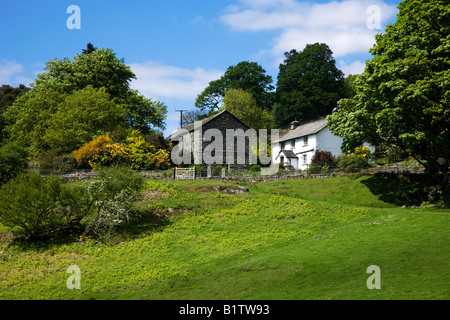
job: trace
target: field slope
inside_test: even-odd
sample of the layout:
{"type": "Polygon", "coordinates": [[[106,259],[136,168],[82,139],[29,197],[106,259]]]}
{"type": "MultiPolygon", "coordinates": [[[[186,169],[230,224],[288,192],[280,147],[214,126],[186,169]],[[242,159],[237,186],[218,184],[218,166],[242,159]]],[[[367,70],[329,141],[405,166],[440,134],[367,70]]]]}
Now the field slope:
{"type": "Polygon", "coordinates": [[[238,184],[250,188],[248,193],[230,195],[215,191],[212,186],[233,184],[214,181],[148,181],[146,200],[139,205],[139,211],[144,217],[144,222],[134,225],[105,243],[84,239],[53,244],[45,243],[26,245],[13,243],[7,229],[0,227],[0,299],[276,299],[450,299],[450,221],[450,210],[427,207],[402,209],[401,204],[407,190],[406,186],[390,181],[379,181],[374,177],[344,178],[309,179],[238,184]],[[66,268],[74,264],[80,268],[81,290],[69,290],[66,285],[69,275],[66,268]],[[366,269],[373,264],[380,268],[381,289],[368,289],[366,282],[370,275],[366,269]]]}

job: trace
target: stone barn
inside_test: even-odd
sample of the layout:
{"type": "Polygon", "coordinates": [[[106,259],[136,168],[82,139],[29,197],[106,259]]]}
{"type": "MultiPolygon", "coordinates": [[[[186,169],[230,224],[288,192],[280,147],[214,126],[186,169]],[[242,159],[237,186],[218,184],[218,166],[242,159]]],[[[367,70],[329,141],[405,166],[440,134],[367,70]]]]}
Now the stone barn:
{"type": "Polygon", "coordinates": [[[229,169],[247,169],[258,162],[255,158],[257,142],[257,132],[227,110],[223,110],[217,114],[189,124],[175,132],[167,138],[171,141],[173,148],[171,155],[172,161],[177,167],[187,167],[192,164],[201,164],[205,170],[209,166],[213,167],[218,166],[223,166],[229,169]]]}

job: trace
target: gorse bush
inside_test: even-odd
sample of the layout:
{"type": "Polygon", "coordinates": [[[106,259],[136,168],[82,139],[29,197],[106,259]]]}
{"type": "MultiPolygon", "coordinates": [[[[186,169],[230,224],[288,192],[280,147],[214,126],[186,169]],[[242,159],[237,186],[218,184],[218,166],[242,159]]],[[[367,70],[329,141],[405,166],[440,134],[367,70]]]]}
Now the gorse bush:
{"type": "Polygon", "coordinates": [[[91,141],[80,148],[72,152],[72,155],[76,160],[79,167],[86,168],[90,167],[94,169],[98,166],[118,165],[127,163],[130,153],[129,147],[121,143],[114,143],[108,135],[100,135],[100,136],[91,141]]]}
{"type": "Polygon", "coordinates": [[[75,158],[79,167],[86,168],[92,168],[119,165],[127,165],[136,170],[151,170],[155,169],[166,170],[170,165],[170,155],[166,150],[157,148],[146,141],[139,130],[133,130],[125,140],[125,142],[114,142],[109,135],[102,135],[79,148],[71,153],[75,158]]]}

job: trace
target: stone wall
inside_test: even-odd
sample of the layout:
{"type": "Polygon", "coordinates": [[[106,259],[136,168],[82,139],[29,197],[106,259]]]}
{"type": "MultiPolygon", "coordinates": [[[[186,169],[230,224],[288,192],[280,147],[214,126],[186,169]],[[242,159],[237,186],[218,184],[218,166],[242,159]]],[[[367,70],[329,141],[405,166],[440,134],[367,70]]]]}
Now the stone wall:
{"type": "MultiPolygon", "coordinates": [[[[204,180],[237,181],[248,182],[255,182],[279,180],[290,180],[299,179],[320,178],[339,177],[354,173],[358,173],[371,175],[376,173],[399,174],[426,174],[424,167],[414,167],[375,167],[352,172],[346,172],[334,169],[311,173],[306,171],[300,172],[297,171],[280,173],[275,175],[267,176],[261,176],[256,173],[247,175],[243,174],[231,176],[227,176],[227,171],[224,178],[214,174],[212,177],[207,177],[206,174],[202,174],[195,179],[204,180]]],[[[81,170],[62,175],[59,176],[63,182],[69,182],[89,180],[98,176],[98,175],[95,171],[81,170]]],[[[137,171],[148,179],[173,179],[173,175],[167,175],[167,172],[154,170],[155,171],[137,171]]]]}

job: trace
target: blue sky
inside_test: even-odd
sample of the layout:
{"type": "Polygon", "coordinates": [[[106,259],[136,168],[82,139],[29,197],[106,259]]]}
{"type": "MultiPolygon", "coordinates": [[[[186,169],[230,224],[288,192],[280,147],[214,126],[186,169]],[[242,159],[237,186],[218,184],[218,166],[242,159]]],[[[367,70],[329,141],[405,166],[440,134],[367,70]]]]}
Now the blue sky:
{"type": "Polygon", "coordinates": [[[140,0],[121,1],[115,0],[35,0],[2,2],[0,10],[0,27],[3,31],[0,43],[0,85],[5,84],[16,86],[22,83],[28,86],[43,69],[46,62],[53,59],[66,57],[71,59],[91,42],[98,48],[110,48],[131,67],[138,79],[130,84],[147,97],[164,102],[168,108],[165,134],[168,135],[179,127],[179,114],[174,109],[194,110],[195,99],[211,81],[219,78],[228,67],[242,61],[257,61],[273,78],[275,85],[279,65],[282,61],[284,52],[294,49],[302,50],[307,43],[326,42],[332,50],[338,66],[346,75],[362,73],[365,61],[371,58],[368,50],[374,43],[374,34],[383,32],[387,24],[395,22],[400,0],[355,0],[339,1],[317,0],[304,1],[296,0],[168,0],[164,1],[140,0]],[[77,5],[80,9],[81,29],[67,29],[67,21],[72,14],[66,12],[69,5],[77,5]]]}

